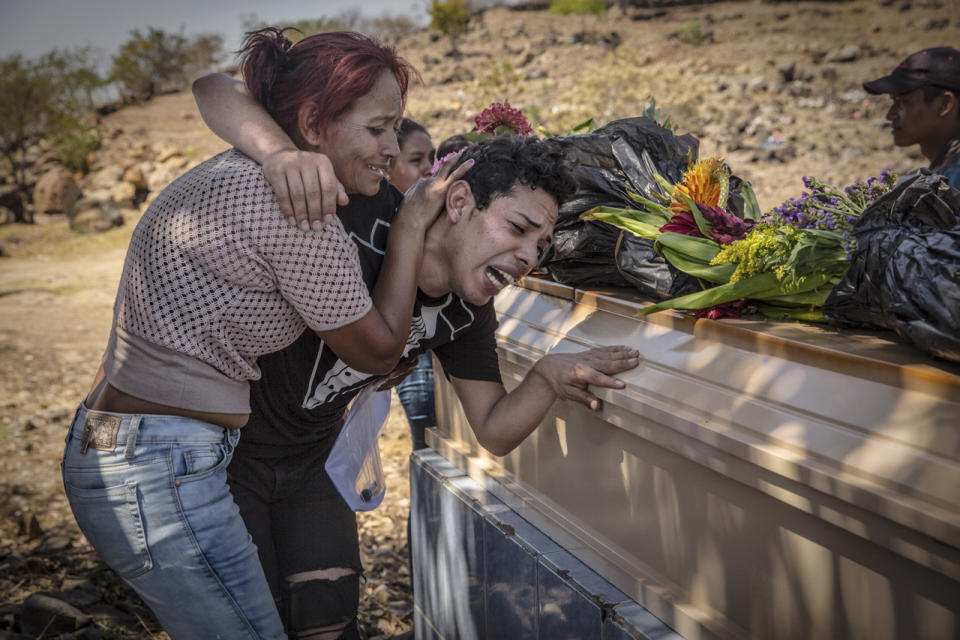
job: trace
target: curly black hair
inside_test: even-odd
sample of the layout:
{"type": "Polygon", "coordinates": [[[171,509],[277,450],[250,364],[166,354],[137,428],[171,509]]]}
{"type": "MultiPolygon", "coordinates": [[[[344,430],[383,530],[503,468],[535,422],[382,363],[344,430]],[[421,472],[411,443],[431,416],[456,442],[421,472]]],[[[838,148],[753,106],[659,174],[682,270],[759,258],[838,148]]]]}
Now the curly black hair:
{"type": "Polygon", "coordinates": [[[457,165],[471,158],[475,159],[475,165],[467,171],[463,178],[470,186],[478,209],[486,209],[495,198],[508,194],[517,183],[536,189],[541,189],[552,196],[560,207],[575,194],[577,185],[562,151],[552,141],[520,136],[503,135],[486,139],[470,146],[458,159],[457,165]]]}

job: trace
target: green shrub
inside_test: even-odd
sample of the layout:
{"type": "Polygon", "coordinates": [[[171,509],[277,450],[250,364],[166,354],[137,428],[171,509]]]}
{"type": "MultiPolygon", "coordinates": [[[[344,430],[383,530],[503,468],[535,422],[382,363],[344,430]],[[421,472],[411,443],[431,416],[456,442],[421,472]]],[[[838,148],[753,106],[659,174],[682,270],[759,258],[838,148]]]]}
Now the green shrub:
{"type": "Polygon", "coordinates": [[[458,52],[456,41],[458,37],[467,31],[471,15],[465,0],[433,0],[428,10],[431,20],[430,27],[449,38],[451,46],[451,53],[458,52]]]}
{"type": "Polygon", "coordinates": [[[88,154],[99,149],[102,139],[102,135],[98,126],[87,128],[70,130],[54,138],[58,158],[64,166],[74,171],[89,172],[88,154]]]}
{"type": "Polygon", "coordinates": [[[590,13],[597,15],[602,14],[606,9],[606,0],[553,0],[549,7],[549,12],[561,15],[577,14],[582,15],[590,13]]]}
{"type": "Polygon", "coordinates": [[[705,40],[702,30],[702,24],[698,21],[693,21],[678,28],[674,35],[682,42],[696,46],[703,44],[705,40]]]}
{"type": "Polygon", "coordinates": [[[84,122],[92,112],[92,93],[102,82],[90,61],[89,50],[66,52],[54,50],[35,60],[28,60],[17,54],[0,60],[0,151],[10,164],[15,183],[25,194],[28,189],[26,178],[26,148],[44,138],[48,138],[56,144],[58,140],[68,141],[71,148],[89,147],[92,139],[84,122]],[[80,136],[82,143],[74,140],[74,136],[80,136]]]}
{"type": "Polygon", "coordinates": [[[162,91],[170,88],[177,89],[186,87],[192,77],[209,70],[219,63],[223,44],[221,36],[214,34],[203,34],[189,40],[181,34],[173,34],[151,27],[144,33],[139,30],[132,30],[130,39],[121,46],[117,54],[113,56],[110,80],[118,82],[124,89],[126,99],[147,100],[162,91]]]}

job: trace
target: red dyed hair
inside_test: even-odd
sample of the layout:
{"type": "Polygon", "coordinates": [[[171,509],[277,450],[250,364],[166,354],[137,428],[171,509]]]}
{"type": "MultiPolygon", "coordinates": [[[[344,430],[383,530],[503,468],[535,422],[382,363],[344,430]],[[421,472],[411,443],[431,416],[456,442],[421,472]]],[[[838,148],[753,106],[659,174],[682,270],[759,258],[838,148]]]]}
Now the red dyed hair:
{"type": "Polygon", "coordinates": [[[322,33],[308,36],[292,45],[284,34],[289,28],[266,27],[246,34],[243,46],[239,52],[242,58],[241,67],[246,86],[253,97],[262,104],[292,139],[302,144],[298,123],[298,114],[302,104],[315,103],[318,109],[318,129],[322,129],[348,111],[356,100],[370,91],[384,71],[391,72],[399,85],[404,104],[411,75],[416,72],[395,51],[362,34],[347,31],[322,33]]]}

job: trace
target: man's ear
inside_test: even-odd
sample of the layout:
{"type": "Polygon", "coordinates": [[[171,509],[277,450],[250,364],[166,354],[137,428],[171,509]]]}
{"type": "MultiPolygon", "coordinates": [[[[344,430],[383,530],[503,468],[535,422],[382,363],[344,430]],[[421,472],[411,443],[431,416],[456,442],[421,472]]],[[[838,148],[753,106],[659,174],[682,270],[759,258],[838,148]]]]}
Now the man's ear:
{"type": "Polygon", "coordinates": [[[938,115],[942,116],[950,116],[951,114],[955,116],[960,108],[960,96],[957,92],[950,90],[945,90],[942,95],[943,99],[942,105],[939,111],[938,115]]]}
{"type": "Polygon", "coordinates": [[[455,224],[473,211],[475,207],[475,202],[470,184],[464,180],[458,180],[449,186],[446,195],[446,216],[451,223],[455,224]]]}
{"type": "Polygon", "coordinates": [[[321,145],[324,141],[324,137],[318,126],[319,118],[317,104],[308,102],[301,105],[298,111],[298,129],[302,138],[308,145],[316,147],[321,145]]]}

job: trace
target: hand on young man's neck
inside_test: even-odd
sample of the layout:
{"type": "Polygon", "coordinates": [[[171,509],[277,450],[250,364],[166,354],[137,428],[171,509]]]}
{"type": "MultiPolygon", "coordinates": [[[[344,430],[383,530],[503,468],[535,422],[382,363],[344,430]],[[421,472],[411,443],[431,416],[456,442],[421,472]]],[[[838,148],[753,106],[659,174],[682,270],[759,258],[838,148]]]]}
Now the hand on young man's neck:
{"type": "Polygon", "coordinates": [[[425,236],[423,253],[418,278],[418,287],[421,291],[429,296],[438,298],[451,291],[450,278],[450,265],[447,264],[444,240],[448,237],[448,224],[442,214],[428,229],[425,236]]]}

